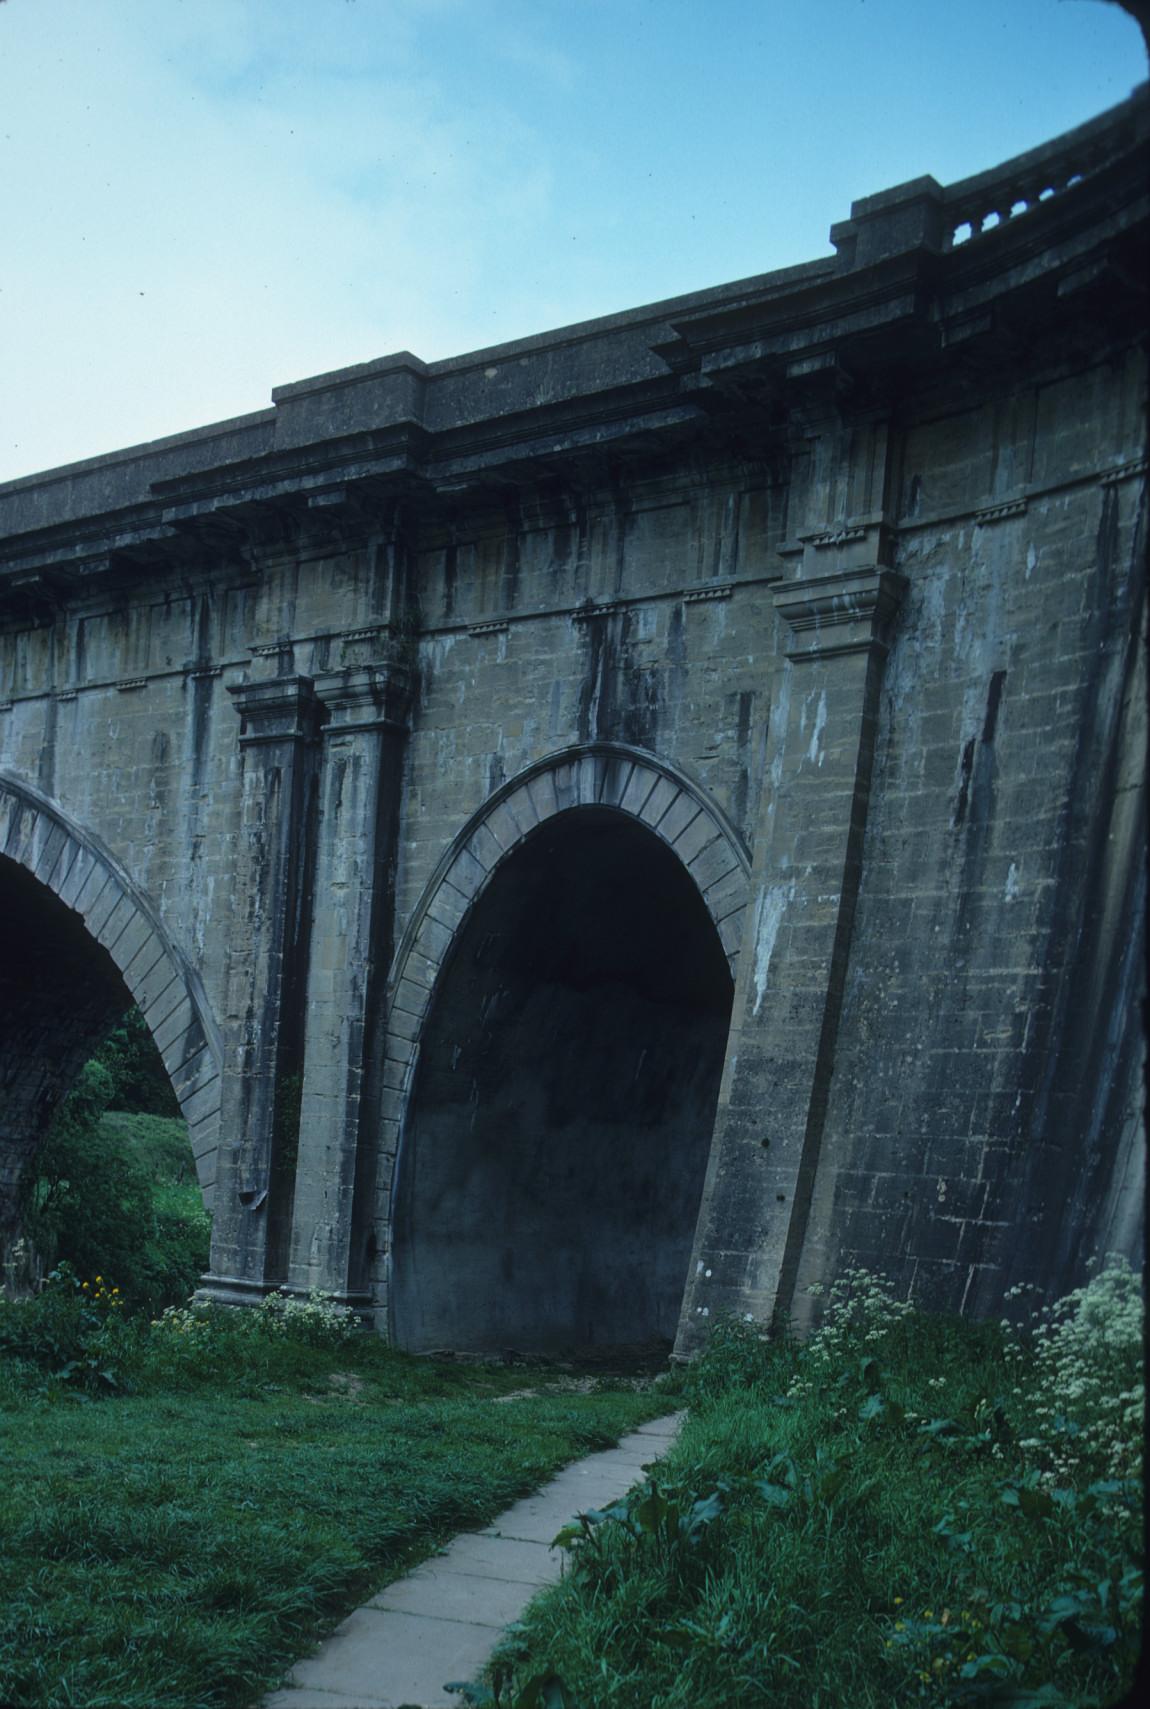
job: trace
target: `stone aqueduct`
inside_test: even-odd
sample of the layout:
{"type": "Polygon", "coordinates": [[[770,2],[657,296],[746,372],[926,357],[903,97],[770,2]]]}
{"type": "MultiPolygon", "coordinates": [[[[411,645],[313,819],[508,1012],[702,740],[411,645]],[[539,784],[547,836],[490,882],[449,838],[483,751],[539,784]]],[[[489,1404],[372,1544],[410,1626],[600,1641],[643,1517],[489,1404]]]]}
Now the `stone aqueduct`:
{"type": "Polygon", "coordinates": [[[0,1186],[10,1239],[20,1179],[76,1069],[127,1003],[139,1003],[186,1115],[214,1231],[207,1293],[238,1302],[277,1286],[333,1289],[406,1345],[538,1349],[671,1338],[687,1353],[717,1313],[805,1315],[806,1287],[852,1261],[881,1269],[924,1304],[988,1313],[1014,1281],[1066,1286],[1097,1248],[1140,1250],[1142,1143],[1141,949],[1145,920],[1144,443],[1147,98],[1142,90],[1117,109],[994,172],[945,188],[924,177],[855,204],[826,259],[443,363],[402,354],[279,389],[270,410],[0,487],[0,1186]]]}

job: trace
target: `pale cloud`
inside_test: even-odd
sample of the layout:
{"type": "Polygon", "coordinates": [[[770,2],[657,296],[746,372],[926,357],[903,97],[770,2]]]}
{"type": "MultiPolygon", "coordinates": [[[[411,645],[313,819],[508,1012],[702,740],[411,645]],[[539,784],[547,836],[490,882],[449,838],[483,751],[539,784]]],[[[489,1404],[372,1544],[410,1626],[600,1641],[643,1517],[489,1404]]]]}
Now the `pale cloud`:
{"type": "Polygon", "coordinates": [[[0,421],[0,455],[13,473],[266,405],[274,384],[406,346],[432,358],[515,334],[523,303],[511,300],[504,316],[470,314],[466,304],[499,252],[546,215],[552,179],[542,151],[519,119],[490,102],[464,112],[448,103],[433,78],[412,73],[411,14],[449,6],[387,6],[395,30],[370,35],[371,54],[356,53],[361,37],[321,38],[316,58],[293,58],[290,7],[279,9],[269,35],[252,27],[269,9],[206,3],[195,32],[188,29],[190,8],[46,0],[58,32],[11,32],[5,57],[3,227],[22,236],[20,264],[3,283],[2,359],[5,390],[23,400],[20,421],[0,421]],[[56,375],[50,389],[36,383],[41,369],[56,375]],[[75,418],[76,443],[60,427],[75,418]]]}

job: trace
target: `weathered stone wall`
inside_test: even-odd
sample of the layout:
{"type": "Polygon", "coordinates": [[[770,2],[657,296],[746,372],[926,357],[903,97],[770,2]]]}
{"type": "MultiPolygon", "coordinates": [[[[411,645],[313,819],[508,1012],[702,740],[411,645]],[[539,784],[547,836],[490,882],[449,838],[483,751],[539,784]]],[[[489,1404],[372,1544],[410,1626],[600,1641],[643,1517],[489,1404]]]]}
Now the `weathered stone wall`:
{"type": "MultiPolygon", "coordinates": [[[[470,1344],[665,1333],[675,1269],[694,1238],[678,1344],[687,1352],[717,1311],[807,1317],[807,1286],[851,1262],[885,1270],[923,1303],[986,1313],[1015,1279],[1067,1286],[1095,1248],[1139,1249],[1145,797],[1144,361],[1137,280],[1145,262],[1144,98],[1040,151],[947,191],[926,178],[855,205],[827,260],[444,364],[402,355],[282,389],[258,416],[0,489],[0,900],[12,915],[0,998],[28,1014],[30,930],[108,997],[142,1002],[185,1104],[214,1218],[212,1291],[239,1300],[277,1284],[331,1287],[413,1341],[449,1339],[450,1266],[473,1295],[459,1334],[470,1344]],[[709,956],[734,976],[725,1059],[692,1078],[676,992],[697,988],[709,956]],[[586,862],[563,919],[539,860],[586,862]],[[647,1040],[625,1070],[594,1042],[603,1028],[647,1040]],[[564,1180],[577,1198],[567,1237],[543,1200],[564,1180]],[[614,1149],[623,1208],[592,1215],[614,1149]],[[522,1257],[513,1309],[497,1278],[518,1240],[522,1257]],[[652,1118],[626,1154],[628,1097],[652,1118]],[[542,1283],[546,1239],[565,1253],[550,1294],[542,1283]],[[668,860],[699,904],[672,908],[668,860]],[[640,919],[661,896],[666,939],[640,919]]],[[[0,1051],[0,1155],[10,1188],[75,1066],[45,997],[40,1026],[8,1027],[0,1051]]]]}
{"type": "Polygon", "coordinates": [[[11,618],[0,640],[0,668],[12,708],[3,715],[4,760],[14,773],[31,781],[113,849],[153,900],[178,923],[178,935],[218,991],[220,944],[209,929],[217,893],[227,894],[232,866],[237,771],[236,720],[219,676],[225,661],[246,661],[251,622],[244,622],[244,595],[209,583],[190,595],[182,588],[118,590],[102,599],[95,594],[68,612],[31,614],[35,627],[20,627],[11,618]]]}
{"type": "Polygon", "coordinates": [[[1006,1286],[1023,1279],[1054,1288],[1097,1250],[1139,1251],[1142,1190],[1136,1173],[1114,1202],[1113,1145],[1141,1160],[1142,1052],[1138,1015],[1144,923],[1144,510],[1143,480],[1128,465],[1142,453],[1143,376],[1137,359],[1039,383],[910,428],[902,451],[897,566],[909,583],[885,672],[852,960],[800,1280],[812,1282],[846,1261],[884,1269],[923,1302],[990,1312],[1006,1286]]]}

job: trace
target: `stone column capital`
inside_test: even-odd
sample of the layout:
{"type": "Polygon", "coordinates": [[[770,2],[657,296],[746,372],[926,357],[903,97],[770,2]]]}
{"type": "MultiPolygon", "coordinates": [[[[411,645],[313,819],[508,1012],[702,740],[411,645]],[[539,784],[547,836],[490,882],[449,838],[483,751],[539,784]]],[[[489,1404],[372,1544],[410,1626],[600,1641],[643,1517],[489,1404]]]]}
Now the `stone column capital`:
{"type": "Polygon", "coordinates": [[[791,641],[786,654],[794,663],[857,653],[886,652],[890,625],[908,586],[906,578],[879,565],[848,569],[785,584],[774,590],[774,606],[790,627],[791,641]]]}
{"type": "Polygon", "coordinates": [[[315,694],[327,713],[325,734],[334,735],[359,730],[386,728],[406,730],[411,696],[411,674],[407,666],[398,660],[385,663],[355,666],[319,674],[314,679],[315,694]]]}
{"type": "Polygon", "coordinates": [[[240,746],[249,746],[265,743],[309,741],[315,737],[320,709],[310,678],[297,675],[231,685],[228,689],[241,720],[240,746]]]}

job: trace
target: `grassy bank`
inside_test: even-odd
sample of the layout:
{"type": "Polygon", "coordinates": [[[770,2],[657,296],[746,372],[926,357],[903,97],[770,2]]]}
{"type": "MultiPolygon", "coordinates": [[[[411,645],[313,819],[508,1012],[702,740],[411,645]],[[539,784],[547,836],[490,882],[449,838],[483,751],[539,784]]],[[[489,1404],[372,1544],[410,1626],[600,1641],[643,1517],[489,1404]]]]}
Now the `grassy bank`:
{"type": "Polygon", "coordinates": [[[1141,1600],[1141,1305],[1130,1273],[1114,1269],[1061,1309],[1021,1331],[932,1319],[905,1311],[874,1278],[856,1276],[835,1291],[819,1335],[804,1349],[766,1344],[745,1326],[727,1325],[685,1381],[692,1412],[662,1475],[621,1505],[569,1529],[570,1569],[563,1583],[538,1601],[473,1700],[533,1709],[730,1709],[884,1709],[903,1704],[1099,1705],[1117,1702],[1131,1681],[1139,1647],[1141,1600]]]}
{"type": "Polygon", "coordinates": [[[573,1394],[545,1372],[421,1361],[390,1352],[374,1336],[324,1330],[322,1310],[291,1324],[275,1315],[172,1312],[155,1325],[125,1317],[108,1282],[65,1278],[52,1285],[56,1303],[0,1306],[0,1423],[6,1474],[0,1495],[0,1701],[28,1709],[80,1705],[92,1709],[220,1709],[251,1704],[338,1617],[458,1529],[481,1525],[572,1458],[609,1443],[668,1402],[626,1389],[573,1394]],[[534,1398],[498,1399],[529,1384],[540,1391],[534,1398]]]}
{"type": "Polygon", "coordinates": [[[114,1083],[97,1060],[89,1063],[56,1117],[22,1193],[22,1229],[46,1269],[62,1259],[87,1276],[105,1272],[115,1277],[126,1301],[153,1312],[189,1296],[208,1263],[211,1219],[204,1209],[185,1123],[180,1118],[150,1112],[109,1109],[106,1102],[114,1083]]]}

